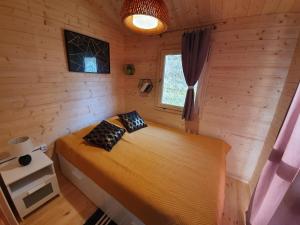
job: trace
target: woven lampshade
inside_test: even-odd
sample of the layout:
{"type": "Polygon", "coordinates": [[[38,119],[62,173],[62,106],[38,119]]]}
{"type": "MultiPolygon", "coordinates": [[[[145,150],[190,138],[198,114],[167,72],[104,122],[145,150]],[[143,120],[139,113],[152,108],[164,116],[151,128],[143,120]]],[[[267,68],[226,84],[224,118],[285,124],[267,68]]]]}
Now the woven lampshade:
{"type": "Polygon", "coordinates": [[[163,0],[124,0],[124,1],[121,12],[121,17],[125,25],[130,29],[135,32],[151,35],[159,34],[167,30],[168,18],[168,11],[166,6],[163,0]],[[152,28],[142,29],[144,28],[137,27],[134,23],[134,15],[144,15],[153,17],[157,19],[158,21],[156,26],[152,28]]]}

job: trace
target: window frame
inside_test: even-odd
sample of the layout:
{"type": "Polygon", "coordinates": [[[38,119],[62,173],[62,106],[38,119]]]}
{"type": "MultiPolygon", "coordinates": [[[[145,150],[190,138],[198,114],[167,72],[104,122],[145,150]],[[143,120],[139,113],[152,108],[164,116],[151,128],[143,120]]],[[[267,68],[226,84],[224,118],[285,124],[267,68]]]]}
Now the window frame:
{"type": "Polygon", "coordinates": [[[183,111],[183,107],[166,104],[164,104],[162,103],[163,85],[164,77],[165,59],[166,55],[181,55],[181,50],[179,49],[164,49],[166,50],[161,50],[160,57],[160,65],[158,81],[159,86],[158,89],[157,100],[157,104],[155,105],[161,109],[167,110],[171,112],[181,113],[183,111]]]}

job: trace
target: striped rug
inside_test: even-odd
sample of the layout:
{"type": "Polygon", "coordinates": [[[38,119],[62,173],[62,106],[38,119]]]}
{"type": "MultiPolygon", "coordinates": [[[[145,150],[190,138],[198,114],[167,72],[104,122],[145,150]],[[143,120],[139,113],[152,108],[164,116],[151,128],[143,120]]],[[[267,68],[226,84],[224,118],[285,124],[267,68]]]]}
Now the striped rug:
{"type": "Polygon", "coordinates": [[[84,224],[85,225],[117,225],[113,220],[100,209],[98,208],[95,212],[84,224]]]}

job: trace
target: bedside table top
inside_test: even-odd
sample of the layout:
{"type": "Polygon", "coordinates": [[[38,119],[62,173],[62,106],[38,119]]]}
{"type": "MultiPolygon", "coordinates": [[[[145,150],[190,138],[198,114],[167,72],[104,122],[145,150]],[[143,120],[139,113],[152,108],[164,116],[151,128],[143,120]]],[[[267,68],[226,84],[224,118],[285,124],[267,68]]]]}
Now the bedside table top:
{"type": "Polygon", "coordinates": [[[39,170],[52,164],[53,163],[52,161],[47,155],[40,151],[35,151],[30,154],[32,158],[32,160],[30,164],[26,166],[21,166],[18,162],[18,158],[12,160],[1,165],[0,166],[0,172],[2,177],[4,181],[7,185],[15,182],[39,170]]]}

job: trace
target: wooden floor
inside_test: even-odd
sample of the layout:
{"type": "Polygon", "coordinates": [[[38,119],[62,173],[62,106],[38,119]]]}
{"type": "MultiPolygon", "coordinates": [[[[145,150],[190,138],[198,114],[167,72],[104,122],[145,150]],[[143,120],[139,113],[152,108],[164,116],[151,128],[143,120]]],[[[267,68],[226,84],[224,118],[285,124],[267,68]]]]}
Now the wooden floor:
{"type": "Polygon", "coordinates": [[[248,207],[249,202],[250,198],[250,193],[249,186],[244,183],[241,182],[231,178],[227,177],[226,181],[225,198],[224,208],[223,219],[222,225],[244,225],[244,218],[245,212],[248,207]]]}
{"type": "MultiPolygon", "coordinates": [[[[61,190],[61,195],[52,200],[28,216],[20,225],[69,225],[82,225],[86,219],[95,211],[96,207],[73,185],[64,177],[58,173],[58,178],[61,190]]],[[[223,225],[244,225],[244,212],[247,206],[249,198],[249,191],[248,186],[231,178],[227,178],[226,185],[226,195],[223,218],[223,225]]]]}

